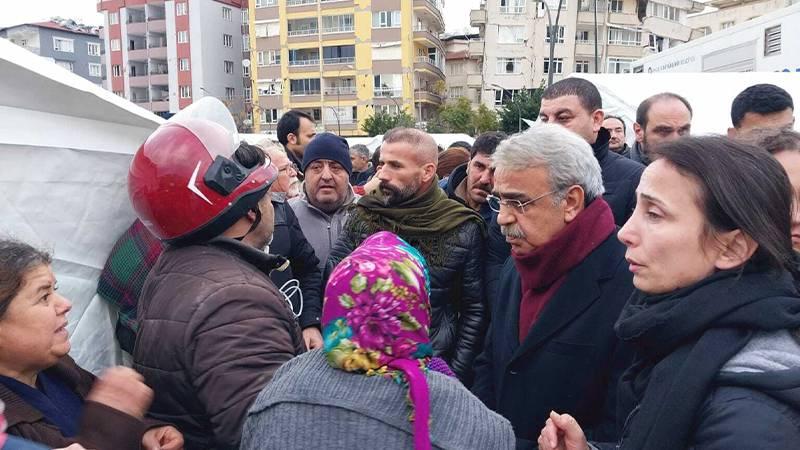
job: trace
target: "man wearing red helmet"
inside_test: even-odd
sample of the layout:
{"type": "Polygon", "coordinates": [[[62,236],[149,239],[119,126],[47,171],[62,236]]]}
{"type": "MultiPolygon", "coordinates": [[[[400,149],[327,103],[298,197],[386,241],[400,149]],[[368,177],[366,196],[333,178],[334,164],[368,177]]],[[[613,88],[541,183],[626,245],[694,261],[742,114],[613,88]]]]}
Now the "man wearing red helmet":
{"type": "Polygon", "coordinates": [[[209,120],[189,118],[166,123],[153,133],[134,156],[129,175],[129,194],[136,213],[148,229],[167,245],[144,284],[138,306],[139,325],[134,350],[134,365],[155,393],[151,415],[174,424],[184,432],[186,450],[237,448],[247,410],[280,365],[305,350],[297,322],[283,295],[269,279],[269,272],[285,263],[284,259],[264,252],[272,237],[274,211],[267,191],[277,175],[277,169],[269,164],[244,167],[232,156],[237,145],[231,133],[222,126],[209,120]]]}

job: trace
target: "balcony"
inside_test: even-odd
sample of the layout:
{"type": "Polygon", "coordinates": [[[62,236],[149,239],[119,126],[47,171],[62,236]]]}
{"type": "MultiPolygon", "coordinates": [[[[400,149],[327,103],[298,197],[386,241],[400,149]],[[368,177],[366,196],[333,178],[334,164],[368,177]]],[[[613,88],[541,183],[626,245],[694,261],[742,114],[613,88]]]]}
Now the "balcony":
{"type": "Polygon", "coordinates": [[[416,13],[430,21],[434,22],[440,31],[444,31],[445,27],[441,6],[438,1],[430,0],[414,0],[413,6],[416,13]]]}
{"type": "Polygon", "coordinates": [[[482,86],[482,76],[479,74],[468,74],[467,77],[467,85],[469,86],[473,86],[478,87],[482,86]]]}
{"type": "Polygon", "coordinates": [[[317,28],[309,28],[305,29],[302,29],[292,30],[288,32],[288,36],[291,37],[310,36],[319,34],[319,29],[317,28]]]}
{"type": "Polygon", "coordinates": [[[137,49],[135,50],[128,50],[128,57],[129,61],[146,61],[148,58],[148,49],[137,49]]]}
{"type": "Polygon", "coordinates": [[[326,96],[343,96],[347,95],[350,96],[355,95],[357,91],[355,86],[329,86],[331,87],[326,87],[324,91],[326,96]]]}
{"type": "Polygon", "coordinates": [[[148,75],[144,74],[145,75],[134,76],[136,75],[130,75],[129,78],[130,87],[138,87],[140,88],[145,87],[149,87],[149,82],[150,80],[148,75]]]}
{"type": "Polygon", "coordinates": [[[429,90],[419,89],[415,91],[415,102],[424,102],[438,105],[442,104],[443,100],[442,96],[436,93],[429,90]]]}
{"type": "Polygon", "coordinates": [[[499,9],[500,14],[507,15],[523,15],[526,13],[526,9],[525,5],[511,5],[509,6],[500,6],[499,9]]]}
{"type": "Polygon", "coordinates": [[[468,45],[468,52],[471,57],[484,57],[484,48],[485,42],[481,40],[477,40],[475,41],[470,41],[468,45]]]}
{"type": "Polygon", "coordinates": [[[318,3],[318,1],[316,0],[287,0],[287,5],[288,7],[297,6],[310,5],[318,3]]]}
{"type": "Polygon", "coordinates": [[[480,27],[484,26],[487,22],[487,13],[486,9],[479,9],[475,10],[470,10],[470,26],[475,27],[480,27]]]}
{"type": "MultiPolygon", "coordinates": [[[[594,41],[576,41],[575,52],[576,55],[594,55],[595,52],[594,47],[594,41]]],[[[602,42],[600,42],[598,51],[602,51],[602,42]]]]}
{"type": "Polygon", "coordinates": [[[162,33],[166,33],[166,20],[163,18],[152,18],[148,20],[148,31],[153,32],[162,33]]]}
{"type": "Polygon", "coordinates": [[[352,57],[340,57],[338,58],[327,58],[323,59],[323,64],[328,65],[352,64],[353,64],[356,58],[352,57]]]}
{"type": "Polygon", "coordinates": [[[288,64],[291,67],[298,67],[319,66],[320,60],[316,58],[309,58],[311,59],[306,59],[290,60],[288,64]]]}
{"type": "Polygon", "coordinates": [[[402,88],[384,86],[380,87],[374,87],[374,96],[377,97],[393,98],[398,97],[402,97],[402,88]]]}
{"type": "Polygon", "coordinates": [[[150,110],[153,112],[169,112],[169,101],[153,101],[150,106],[150,110]]]}
{"type": "Polygon", "coordinates": [[[294,90],[290,92],[291,97],[292,96],[319,96],[320,94],[320,90],[294,90]]]}
{"type": "Polygon", "coordinates": [[[165,73],[163,74],[157,74],[151,75],[150,80],[151,85],[162,85],[167,86],[169,83],[169,75],[165,73]]]}
{"type": "Polygon", "coordinates": [[[147,23],[143,21],[141,22],[128,22],[126,25],[127,34],[132,35],[142,35],[146,34],[147,30],[147,23]]]}
{"type": "Polygon", "coordinates": [[[354,32],[354,28],[353,24],[348,26],[340,26],[334,27],[322,28],[322,33],[324,34],[347,33],[354,32]]]}
{"type": "Polygon", "coordinates": [[[444,73],[441,67],[436,64],[436,61],[424,56],[419,57],[415,58],[415,66],[420,69],[427,70],[443,80],[444,78],[444,73]]]}
{"type": "Polygon", "coordinates": [[[422,28],[415,27],[413,33],[414,31],[414,41],[426,47],[435,47],[440,50],[443,55],[445,52],[439,37],[430,30],[422,28]]]}

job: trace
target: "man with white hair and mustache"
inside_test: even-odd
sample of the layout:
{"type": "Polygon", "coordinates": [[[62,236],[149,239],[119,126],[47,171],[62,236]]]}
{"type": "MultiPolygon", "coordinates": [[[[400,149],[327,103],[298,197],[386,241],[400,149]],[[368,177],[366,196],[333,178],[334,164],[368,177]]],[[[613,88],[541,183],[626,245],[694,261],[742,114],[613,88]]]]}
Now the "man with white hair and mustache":
{"type": "Polygon", "coordinates": [[[625,248],[618,240],[613,213],[603,197],[604,189],[600,166],[587,142],[572,131],[558,125],[538,124],[526,132],[502,141],[493,156],[494,191],[487,199],[491,208],[498,213],[497,221],[511,248],[511,256],[502,268],[496,298],[491,303],[491,323],[483,352],[476,361],[476,379],[472,390],[486,405],[510,420],[515,430],[519,448],[535,448],[538,435],[551,410],[567,411],[582,424],[591,423],[583,428],[592,439],[616,439],[614,394],[619,377],[631,358],[632,352],[616,338],[614,324],[633,289],[632,278],[624,258],[625,248]]]}

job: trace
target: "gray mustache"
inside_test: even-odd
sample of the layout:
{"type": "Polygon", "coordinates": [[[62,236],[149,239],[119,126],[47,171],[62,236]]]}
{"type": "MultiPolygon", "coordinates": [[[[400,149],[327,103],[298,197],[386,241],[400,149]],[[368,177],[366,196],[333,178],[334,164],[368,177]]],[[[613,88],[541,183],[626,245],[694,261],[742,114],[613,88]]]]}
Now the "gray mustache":
{"type": "Polygon", "coordinates": [[[513,239],[524,239],[526,234],[516,226],[501,226],[501,232],[505,237],[509,237],[513,239]]]}

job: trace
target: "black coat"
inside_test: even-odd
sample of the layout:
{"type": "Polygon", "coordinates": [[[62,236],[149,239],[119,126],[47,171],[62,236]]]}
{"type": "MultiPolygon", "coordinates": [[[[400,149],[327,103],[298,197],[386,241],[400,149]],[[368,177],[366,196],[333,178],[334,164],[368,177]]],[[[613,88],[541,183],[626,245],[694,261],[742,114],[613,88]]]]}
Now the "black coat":
{"type": "MultiPolygon", "coordinates": [[[[442,237],[448,257],[442,266],[429,263],[431,316],[430,336],[435,355],[444,358],[461,381],[470,385],[474,359],[481,350],[486,330],[487,316],[484,296],[483,265],[485,258],[485,242],[481,223],[471,220],[463,223],[442,237]]],[[[351,215],[339,239],[332,249],[328,261],[328,267],[333,268],[346,257],[368,237],[365,226],[357,223],[353,226],[350,222],[358,219],[358,215],[351,215]]],[[[416,242],[412,237],[399,235],[414,247],[416,242]]]]}
{"type": "Polygon", "coordinates": [[[375,169],[370,165],[365,171],[359,172],[353,172],[350,176],[350,184],[353,186],[362,186],[367,183],[370,179],[375,173],[375,169]]]}
{"type": "MultiPolygon", "coordinates": [[[[458,187],[466,178],[468,164],[463,164],[463,165],[456,167],[451,173],[444,184],[444,187],[440,182],[440,187],[442,187],[449,198],[457,201],[469,207],[464,199],[458,196],[455,191],[458,187]]],[[[479,211],[477,211],[488,225],[493,218],[494,213],[489,206],[488,203],[483,203],[479,211]]]]}
{"type": "Polygon", "coordinates": [[[511,259],[507,260],[500,278],[498,301],[491,303],[492,318],[484,351],[477,360],[475,382],[472,391],[489,407],[508,419],[514,427],[519,448],[533,448],[551,410],[572,414],[582,426],[589,437],[616,437],[615,425],[616,389],[617,380],[632,358],[632,350],[616,338],[614,324],[633,289],[632,278],[624,258],[625,248],[613,233],[581,263],[569,272],[565,281],[548,302],[523,343],[519,343],[519,313],[522,294],[520,276],[511,259]]]}
{"type": "MultiPolygon", "coordinates": [[[[274,196],[272,203],[275,211],[273,240],[268,251],[272,254],[282,256],[288,260],[290,264],[284,271],[274,270],[270,273],[270,277],[277,287],[281,288],[288,281],[296,278],[299,282],[303,300],[303,307],[301,315],[298,320],[301,327],[320,326],[320,322],[322,306],[321,294],[322,282],[322,272],[319,268],[319,261],[315,254],[314,249],[306,239],[298,220],[290,206],[283,200],[274,196]]],[[[299,297],[295,294],[291,299],[295,313],[300,310],[299,297]]]]}

